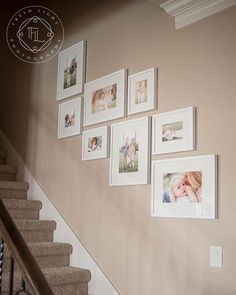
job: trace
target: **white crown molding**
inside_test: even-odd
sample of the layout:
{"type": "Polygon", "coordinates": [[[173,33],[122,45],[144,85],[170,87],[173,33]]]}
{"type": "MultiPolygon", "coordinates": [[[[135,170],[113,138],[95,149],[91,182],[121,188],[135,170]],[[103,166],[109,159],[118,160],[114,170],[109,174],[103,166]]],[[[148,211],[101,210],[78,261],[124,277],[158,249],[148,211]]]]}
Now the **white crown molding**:
{"type": "Polygon", "coordinates": [[[236,4],[236,0],[170,0],[160,5],[160,7],[164,9],[170,15],[175,18],[175,25],[176,29],[183,27],[199,20],[213,14],[221,11],[236,4]]]}

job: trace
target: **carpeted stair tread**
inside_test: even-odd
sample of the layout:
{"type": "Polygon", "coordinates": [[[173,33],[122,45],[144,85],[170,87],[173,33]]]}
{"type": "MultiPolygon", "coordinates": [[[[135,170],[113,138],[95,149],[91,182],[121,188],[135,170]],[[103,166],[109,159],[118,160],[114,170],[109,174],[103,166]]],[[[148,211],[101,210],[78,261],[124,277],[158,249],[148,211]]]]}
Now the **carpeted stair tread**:
{"type": "MultiPolygon", "coordinates": [[[[86,288],[87,283],[89,282],[91,278],[91,274],[89,270],[85,269],[68,266],[69,267],[47,268],[42,269],[43,274],[44,272],[45,277],[49,284],[52,288],[54,287],[58,288],[58,292],[55,292],[55,294],[62,294],[59,288],[64,286],[71,285],[72,287],[75,286],[78,288],[79,284],[82,284],[83,288],[86,288]]],[[[8,289],[9,272],[7,272],[3,274],[2,289],[3,293],[6,292],[7,287],[8,289]]],[[[14,273],[14,290],[16,290],[18,285],[19,286],[21,281],[21,277],[22,277],[19,271],[15,272],[14,273]]],[[[81,293],[74,293],[74,292],[70,294],[79,294],[81,293]]]]}
{"type": "Polygon", "coordinates": [[[28,191],[29,187],[29,184],[27,182],[21,181],[0,181],[0,189],[3,190],[9,190],[24,191],[28,191]]]}
{"type": "Polygon", "coordinates": [[[19,230],[28,231],[35,231],[33,230],[40,231],[38,230],[43,231],[52,231],[56,229],[56,222],[51,220],[15,220],[15,223],[19,230]]]}
{"type": "Polygon", "coordinates": [[[69,284],[74,284],[91,281],[90,280],[91,278],[91,274],[89,270],[80,268],[77,268],[69,266],[70,267],[51,268],[43,269],[43,272],[51,287],[52,286],[57,286],[69,284]]]}
{"type": "MultiPolygon", "coordinates": [[[[39,242],[37,243],[28,243],[28,246],[30,250],[34,257],[37,256],[46,256],[51,255],[55,256],[62,255],[70,255],[72,252],[72,247],[70,244],[57,242],[39,242]]],[[[4,254],[4,258],[8,258],[10,255],[8,250],[6,246],[6,251],[4,254]]]]}
{"type": "Polygon", "coordinates": [[[16,166],[4,164],[0,164],[0,173],[4,173],[17,174],[18,170],[16,166]]]}
{"type": "Polygon", "coordinates": [[[3,201],[7,209],[16,209],[33,210],[40,210],[42,207],[42,203],[40,201],[32,200],[14,199],[3,199],[3,201]]]}

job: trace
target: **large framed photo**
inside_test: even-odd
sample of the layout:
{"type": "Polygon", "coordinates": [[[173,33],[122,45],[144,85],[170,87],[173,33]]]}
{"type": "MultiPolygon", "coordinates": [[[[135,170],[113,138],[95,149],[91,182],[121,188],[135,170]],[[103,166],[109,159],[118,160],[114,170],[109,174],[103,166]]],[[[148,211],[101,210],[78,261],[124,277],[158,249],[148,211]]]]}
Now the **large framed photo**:
{"type": "Polygon", "coordinates": [[[57,100],[61,100],[63,99],[83,92],[83,86],[85,78],[85,58],[86,44],[84,40],[60,52],[58,56],[58,66],[57,89],[57,100]]]}
{"type": "Polygon", "coordinates": [[[159,114],[152,116],[152,139],[153,137],[152,146],[152,153],[153,155],[193,150],[195,142],[195,111],[194,107],[190,107],[186,108],[159,114]]]}
{"type": "Polygon", "coordinates": [[[123,117],[125,114],[125,104],[124,104],[126,92],[127,76],[127,71],[124,69],[111,74],[85,84],[85,89],[84,106],[85,104],[84,113],[84,126],[87,126],[111,120],[123,117]]]}
{"type": "Polygon", "coordinates": [[[63,138],[80,134],[81,132],[81,97],[75,99],[59,104],[58,117],[58,139],[63,138]]]}
{"type": "Polygon", "coordinates": [[[154,67],[150,69],[146,70],[129,76],[128,81],[128,113],[129,115],[133,114],[147,111],[156,108],[157,93],[156,89],[157,85],[157,71],[154,67]]]}
{"type": "Polygon", "coordinates": [[[152,162],[152,186],[151,209],[151,216],[168,217],[201,218],[207,218],[212,219],[216,218],[216,155],[203,155],[205,156],[200,156],[162,160],[157,160],[152,162]]]}
{"type": "Polygon", "coordinates": [[[109,184],[113,186],[126,185],[147,184],[149,181],[149,129],[150,122],[149,117],[143,117],[137,119],[126,121],[111,125],[111,141],[110,164],[110,177],[109,184]]]}
{"type": "Polygon", "coordinates": [[[103,127],[97,128],[89,130],[83,132],[82,141],[82,160],[89,160],[105,158],[108,156],[109,144],[109,136],[108,131],[109,133],[109,127],[105,126],[103,127]]]}

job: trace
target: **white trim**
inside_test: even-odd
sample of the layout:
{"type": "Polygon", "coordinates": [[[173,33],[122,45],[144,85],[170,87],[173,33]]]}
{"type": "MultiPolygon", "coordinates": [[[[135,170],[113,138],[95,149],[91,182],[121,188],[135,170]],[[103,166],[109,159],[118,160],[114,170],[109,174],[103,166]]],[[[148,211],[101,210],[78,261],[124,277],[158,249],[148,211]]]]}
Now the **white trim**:
{"type": "Polygon", "coordinates": [[[65,242],[71,244],[73,247],[73,252],[70,258],[70,265],[76,267],[85,268],[91,270],[92,278],[88,285],[89,287],[89,294],[98,295],[119,295],[119,293],[112,284],[111,282],[95,261],[86,248],[79,239],[73,232],[62,216],[48,197],[38,182],[33,176],[18,153],[1,130],[0,131],[0,138],[1,146],[8,154],[8,161],[10,164],[14,164],[18,166],[18,177],[23,180],[29,183],[30,187],[28,194],[28,199],[41,201],[43,203],[43,207],[40,212],[40,219],[48,219],[55,220],[57,224],[57,228],[54,232],[54,242],[65,242]]]}
{"type": "Polygon", "coordinates": [[[213,14],[219,12],[236,4],[236,0],[170,0],[160,5],[160,7],[164,9],[170,15],[175,18],[175,28],[178,29],[197,21],[213,14]]]}

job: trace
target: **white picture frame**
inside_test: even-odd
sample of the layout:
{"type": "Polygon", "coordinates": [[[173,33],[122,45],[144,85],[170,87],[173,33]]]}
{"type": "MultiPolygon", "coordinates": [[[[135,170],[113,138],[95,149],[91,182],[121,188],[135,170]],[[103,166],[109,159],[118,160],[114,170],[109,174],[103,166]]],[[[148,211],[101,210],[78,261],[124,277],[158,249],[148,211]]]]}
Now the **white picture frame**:
{"type": "Polygon", "coordinates": [[[151,185],[152,189],[151,196],[151,216],[164,217],[200,218],[205,219],[216,219],[216,203],[217,185],[216,181],[217,159],[217,155],[204,155],[200,156],[160,160],[156,160],[152,161],[152,176],[151,185]]]}
{"type": "Polygon", "coordinates": [[[92,160],[106,158],[108,157],[109,147],[109,129],[111,129],[107,126],[103,126],[103,127],[96,128],[84,131],[83,130],[82,137],[82,159],[83,161],[88,160],[92,160]]]}
{"type": "Polygon", "coordinates": [[[58,64],[57,87],[57,102],[71,96],[82,93],[85,79],[85,69],[86,47],[86,42],[83,40],[76,44],[61,51],[58,56],[58,64]]]}
{"type": "Polygon", "coordinates": [[[127,69],[123,69],[85,84],[84,107],[84,126],[88,126],[107,121],[112,120],[119,118],[124,117],[125,113],[125,102],[127,86],[127,69]]]}
{"type": "Polygon", "coordinates": [[[110,158],[110,162],[109,185],[113,186],[132,185],[145,184],[149,183],[149,179],[150,173],[149,174],[150,162],[149,144],[150,122],[150,118],[147,116],[135,119],[121,122],[111,125],[111,137],[110,158]]]}
{"type": "Polygon", "coordinates": [[[134,74],[128,77],[128,115],[130,115],[155,109],[157,105],[157,68],[151,68],[134,74]]]}
{"type": "Polygon", "coordinates": [[[193,106],[185,108],[159,114],[153,115],[152,120],[152,154],[155,155],[161,154],[178,152],[194,150],[195,146],[195,109],[193,106]]]}
{"type": "Polygon", "coordinates": [[[81,117],[82,101],[81,97],[79,97],[72,100],[64,102],[59,104],[58,109],[58,139],[64,138],[81,134],[81,117]]]}

